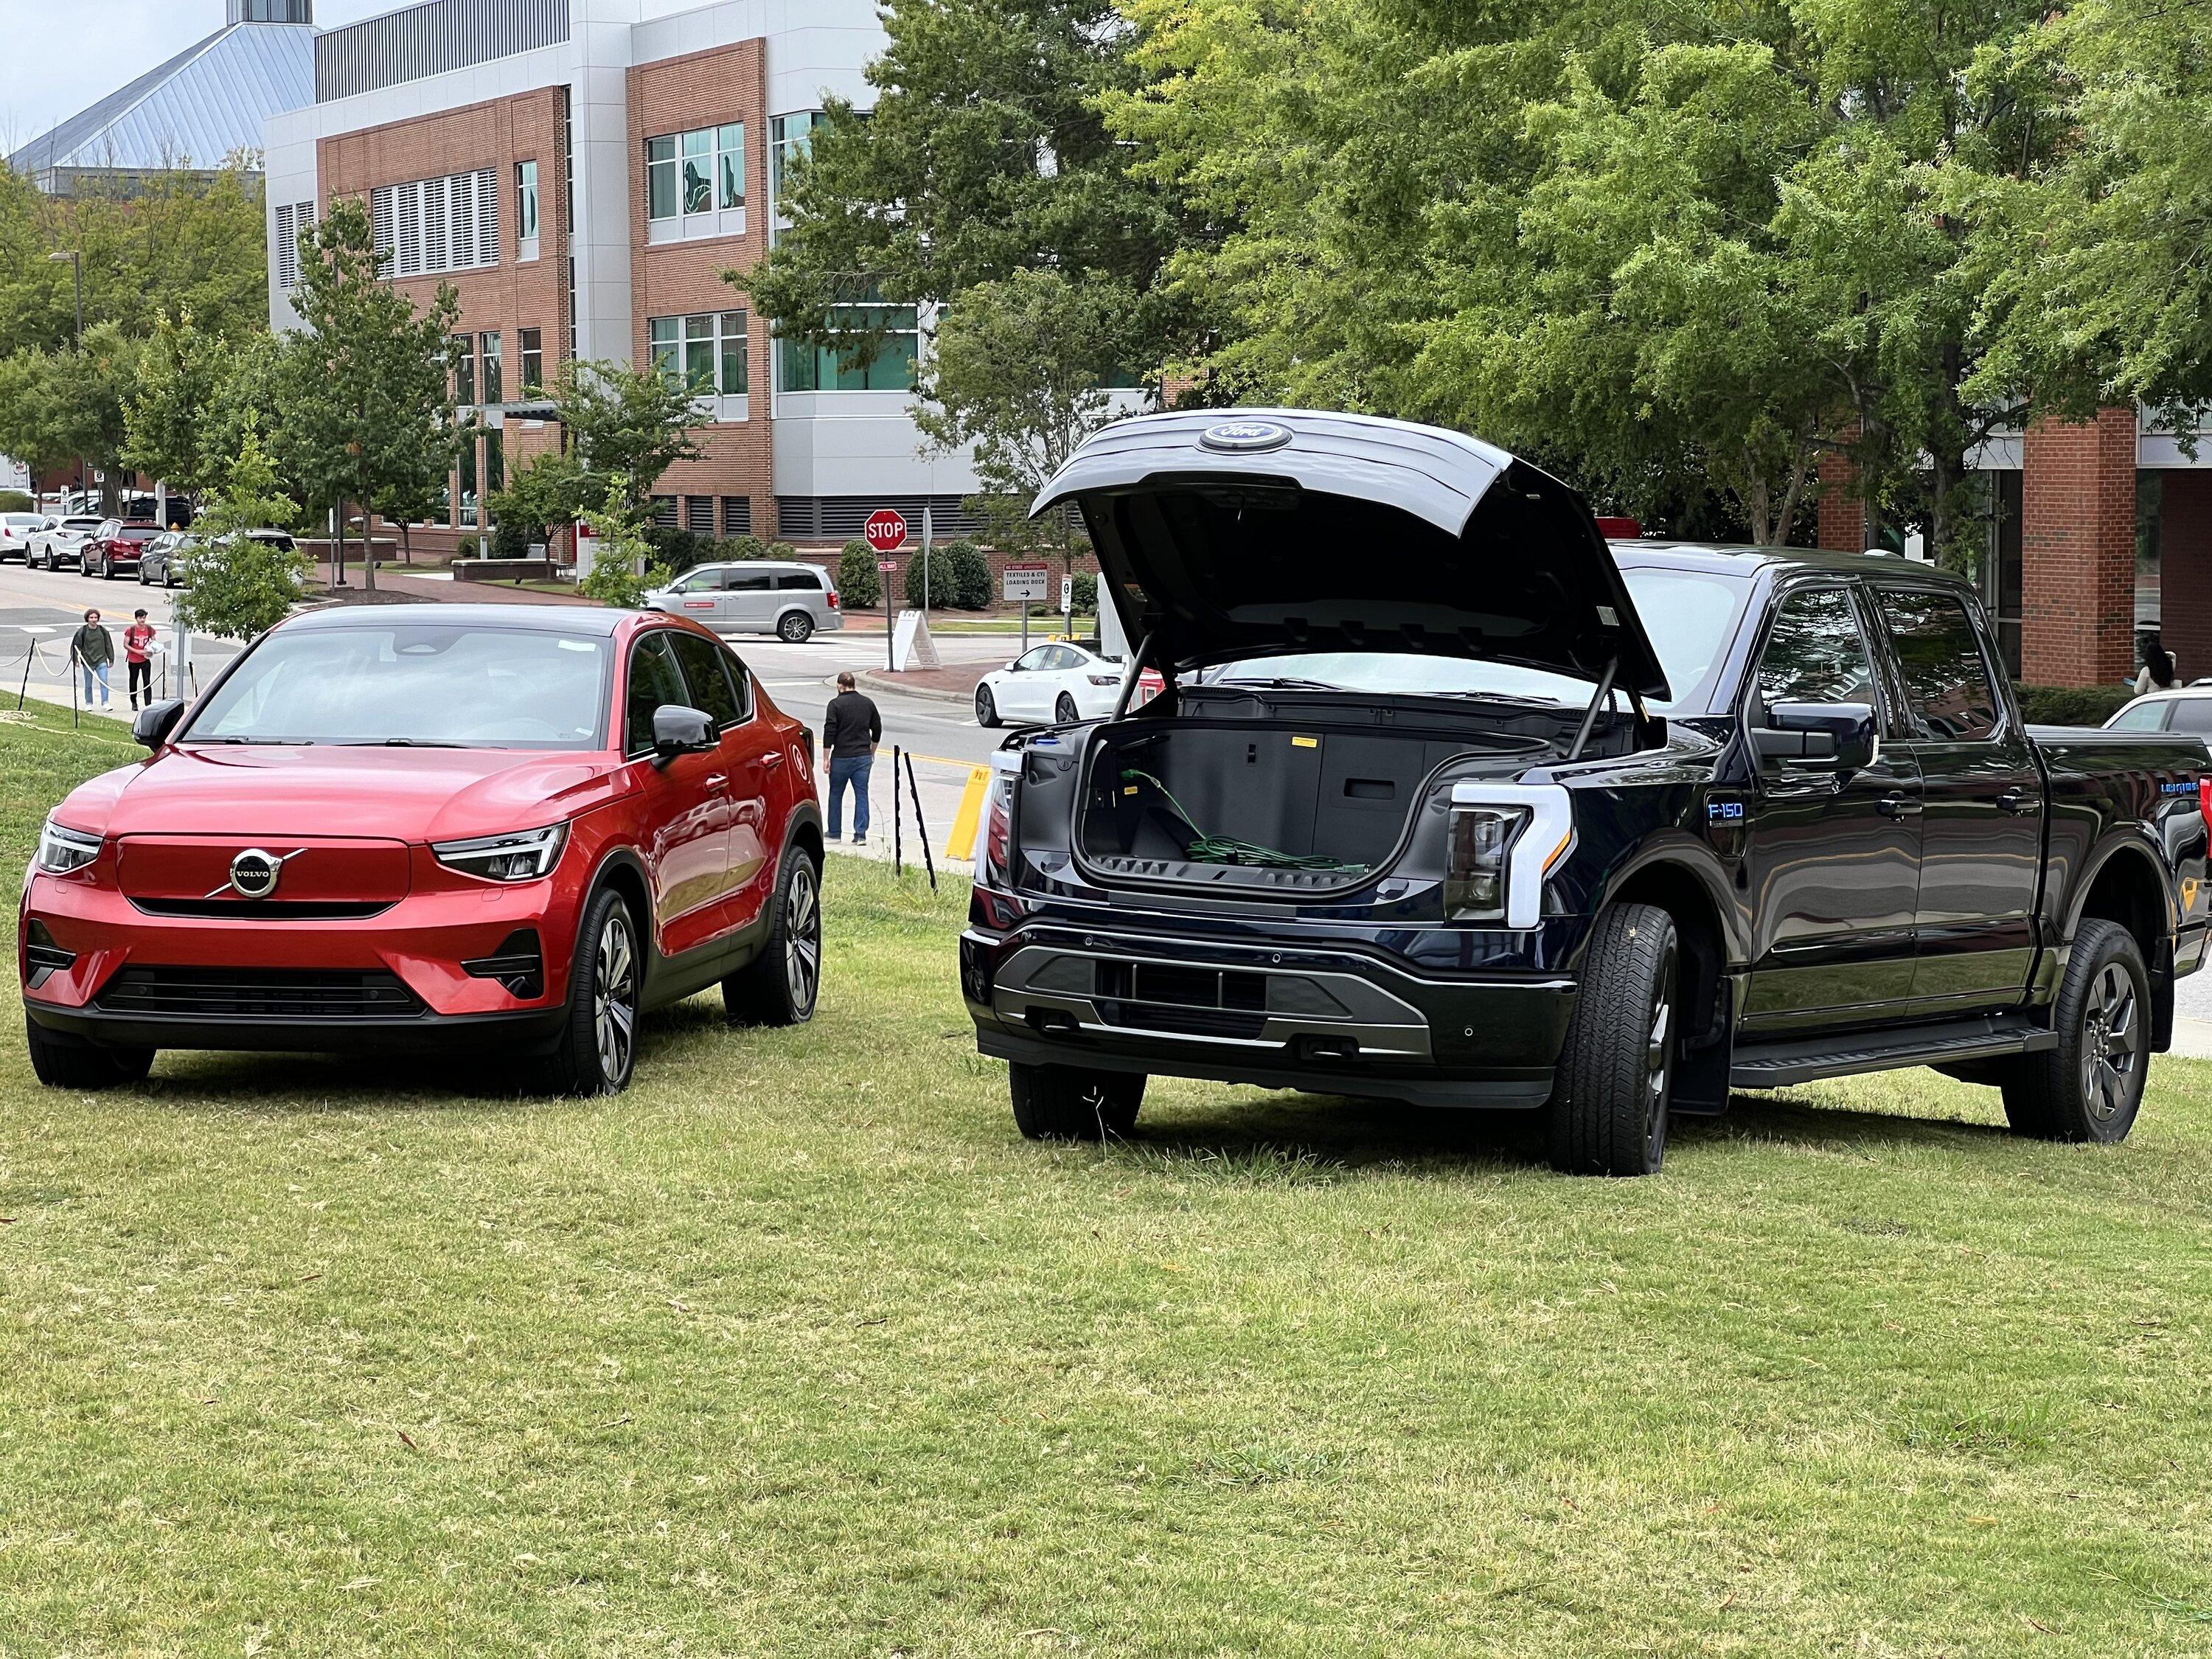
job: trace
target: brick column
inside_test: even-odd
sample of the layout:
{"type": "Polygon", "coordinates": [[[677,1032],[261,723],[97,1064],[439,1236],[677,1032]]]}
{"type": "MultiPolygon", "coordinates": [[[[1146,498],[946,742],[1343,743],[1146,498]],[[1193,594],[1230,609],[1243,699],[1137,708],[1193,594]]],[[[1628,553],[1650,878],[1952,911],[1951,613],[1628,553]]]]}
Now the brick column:
{"type": "Polygon", "coordinates": [[[2134,409],[2105,409],[2093,423],[2037,422],[2026,434],[2023,485],[2022,679],[2032,684],[2082,685],[2118,683],[2134,673],[2135,506],[2136,431],[2134,409]]]}
{"type": "Polygon", "coordinates": [[[1849,457],[1838,451],[1823,453],[1818,467],[1820,491],[1817,504],[1817,546],[1826,550],[1863,552],[1866,546],[1866,515],[1864,501],[1856,493],[1856,472],[1849,457]]]}
{"type": "Polygon", "coordinates": [[[2178,469],[2162,474],[2160,515],[2161,608],[2160,636],[2185,680],[2212,675],[2212,470],[2178,469]]]}

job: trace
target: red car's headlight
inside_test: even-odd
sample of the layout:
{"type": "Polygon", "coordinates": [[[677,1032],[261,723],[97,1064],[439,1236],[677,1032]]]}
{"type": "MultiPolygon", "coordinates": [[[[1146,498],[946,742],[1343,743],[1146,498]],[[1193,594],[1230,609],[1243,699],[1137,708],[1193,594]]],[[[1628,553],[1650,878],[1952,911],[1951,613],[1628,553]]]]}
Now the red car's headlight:
{"type": "Polygon", "coordinates": [[[88,866],[97,859],[103,842],[101,837],[64,826],[49,817],[42,830],[35,858],[36,867],[49,873],[64,874],[88,866]]]}

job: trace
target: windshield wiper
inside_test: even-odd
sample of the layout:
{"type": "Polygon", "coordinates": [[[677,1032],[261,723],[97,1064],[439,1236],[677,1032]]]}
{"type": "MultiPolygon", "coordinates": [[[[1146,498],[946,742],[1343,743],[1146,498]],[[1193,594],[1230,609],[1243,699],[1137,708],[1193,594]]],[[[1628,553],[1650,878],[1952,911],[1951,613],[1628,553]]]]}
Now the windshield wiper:
{"type": "Polygon", "coordinates": [[[1462,690],[1433,694],[1413,694],[1417,695],[1434,695],[1534,708],[1558,708],[1563,706],[1559,700],[1528,695],[1513,694],[1473,690],[1462,690]]]}
{"type": "Polygon", "coordinates": [[[313,746],[313,739],[233,734],[207,738],[195,738],[189,741],[211,743],[228,745],[309,746],[313,746]]]}
{"type": "Polygon", "coordinates": [[[459,742],[406,738],[391,738],[386,739],[351,742],[337,746],[372,746],[457,749],[468,746],[459,742]]]}
{"type": "Polygon", "coordinates": [[[1215,682],[1215,685],[1223,689],[1304,690],[1332,691],[1346,689],[1336,684],[1296,677],[1279,677],[1268,678],[1223,680],[1215,682]]]}

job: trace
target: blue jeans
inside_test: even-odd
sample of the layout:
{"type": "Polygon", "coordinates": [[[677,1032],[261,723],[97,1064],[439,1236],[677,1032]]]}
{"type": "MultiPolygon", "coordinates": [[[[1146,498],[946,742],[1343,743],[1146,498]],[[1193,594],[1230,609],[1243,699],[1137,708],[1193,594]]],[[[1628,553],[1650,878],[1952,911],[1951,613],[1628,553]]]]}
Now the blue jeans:
{"type": "Polygon", "coordinates": [[[869,790],[872,756],[846,758],[834,758],[830,761],[828,835],[832,842],[842,839],[842,796],[848,783],[854,793],[854,826],[856,836],[866,837],[870,823],[869,790]]]}
{"type": "Polygon", "coordinates": [[[82,684],[82,706],[91,707],[94,701],[95,678],[97,683],[98,702],[102,706],[108,706],[111,701],[109,665],[104,661],[99,664],[80,663],[82,684]]]}

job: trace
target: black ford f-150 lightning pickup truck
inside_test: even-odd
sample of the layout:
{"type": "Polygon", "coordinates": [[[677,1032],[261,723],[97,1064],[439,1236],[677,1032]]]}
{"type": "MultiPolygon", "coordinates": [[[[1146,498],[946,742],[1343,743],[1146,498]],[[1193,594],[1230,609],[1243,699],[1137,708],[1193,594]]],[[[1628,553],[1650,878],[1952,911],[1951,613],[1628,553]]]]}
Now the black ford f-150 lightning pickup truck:
{"type": "Polygon", "coordinates": [[[1032,1137],[1127,1133],[1151,1073],[1436,1104],[1542,1109],[1560,1169],[1631,1176],[1660,1168],[1670,1113],[1717,1113],[1731,1091],[1922,1063],[1997,1088],[2019,1133],[2115,1142],[2138,1113],[2151,1054],[2169,1046],[2175,977],[2198,968],[2207,942],[2205,746],[2196,738],[2025,728],[1978,605],[1965,583],[1903,558],[1607,542],[1575,492],[1512,456],[1460,434],[1364,417],[1259,410],[1167,414],[1111,425],[1080,448],[1036,504],[1079,509],[1100,556],[1104,593],[1166,690],[1109,720],[1016,734],[998,755],[961,969],[981,1051],[1009,1060],[1015,1120],[1032,1137]]]}

